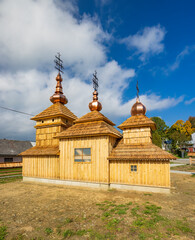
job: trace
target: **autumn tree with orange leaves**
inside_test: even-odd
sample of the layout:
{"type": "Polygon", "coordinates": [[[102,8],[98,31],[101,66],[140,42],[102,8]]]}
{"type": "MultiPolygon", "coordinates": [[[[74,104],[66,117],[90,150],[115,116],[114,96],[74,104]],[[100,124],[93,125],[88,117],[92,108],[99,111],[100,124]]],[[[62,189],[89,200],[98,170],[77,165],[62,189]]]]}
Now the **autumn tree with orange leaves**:
{"type": "Polygon", "coordinates": [[[193,132],[192,126],[190,122],[190,121],[187,120],[185,123],[183,120],[177,120],[171,127],[167,132],[168,137],[172,140],[172,149],[174,150],[178,149],[180,150],[185,147],[186,147],[187,143],[191,140],[191,135],[193,132]]]}

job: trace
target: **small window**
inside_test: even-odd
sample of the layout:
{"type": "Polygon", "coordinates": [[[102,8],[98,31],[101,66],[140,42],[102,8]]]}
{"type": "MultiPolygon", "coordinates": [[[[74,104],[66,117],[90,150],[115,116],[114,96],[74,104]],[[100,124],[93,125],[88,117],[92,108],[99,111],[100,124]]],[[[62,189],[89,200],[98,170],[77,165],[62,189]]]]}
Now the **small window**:
{"type": "Polygon", "coordinates": [[[52,119],[52,122],[54,122],[54,119],[52,119]]]}
{"type": "Polygon", "coordinates": [[[137,172],[137,165],[131,165],[130,168],[131,172],[137,172]]]}
{"type": "Polygon", "coordinates": [[[75,148],[74,153],[74,162],[91,162],[91,148],[75,148]]]}
{"type": "Polygon", "coordinates": [[[13,158],[4,158],[4,162],[7,163],[12,163],[13,162],[13,158]]]}
{"type": "Polygon", "coordinates": [[[68,120],[66,120],[66,123],[68,123],[68,120]]]}
{"type": "Polygon", "coordinates": [[[44,123],[44,121],[41,122],[44,123]]]}

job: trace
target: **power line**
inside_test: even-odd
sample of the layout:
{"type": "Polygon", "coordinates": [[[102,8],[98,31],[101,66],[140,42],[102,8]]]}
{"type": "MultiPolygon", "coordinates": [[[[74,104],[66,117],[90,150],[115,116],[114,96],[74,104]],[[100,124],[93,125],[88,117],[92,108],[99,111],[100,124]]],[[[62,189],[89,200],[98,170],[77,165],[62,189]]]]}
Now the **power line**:
{"type": "Polygon", "coordinates": [[[0,108],[11,111],[23,114],[31,116],[35,116],[34,115],[20,111],[19,111],[12,109],[1,106],[0,107],[0,108]]]}

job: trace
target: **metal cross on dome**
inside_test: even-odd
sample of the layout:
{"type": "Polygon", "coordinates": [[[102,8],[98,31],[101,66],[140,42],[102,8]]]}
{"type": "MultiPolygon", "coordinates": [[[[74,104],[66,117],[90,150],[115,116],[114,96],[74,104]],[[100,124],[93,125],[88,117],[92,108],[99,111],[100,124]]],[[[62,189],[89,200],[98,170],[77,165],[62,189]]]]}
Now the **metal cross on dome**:
{"type": "Polygon", "coordinates": [[[139,93],[138,80],[137,81],[136,87],[137,91],[137,99],[139,99],[139,93]]]}
{"type": "Polygon", "coordinates": [[[93,80],[92,78],[93,84],[94,91],[97,91],[99,86],[98,81],[97,74],[96,70],[95,73],[93,75],[93,80]]]}
{"type": "Polygon", "coordinates": [[[56,58],[54,61],[56,65],[55,64],[55,68],[60,72],[58,73],[65,73],[62,71],[64,68],[62,64],[64,62],[60,59],[60,55],[61,56],[59,52],[58,52],[56,56],[55,54],[55,58],[56,58]]]}

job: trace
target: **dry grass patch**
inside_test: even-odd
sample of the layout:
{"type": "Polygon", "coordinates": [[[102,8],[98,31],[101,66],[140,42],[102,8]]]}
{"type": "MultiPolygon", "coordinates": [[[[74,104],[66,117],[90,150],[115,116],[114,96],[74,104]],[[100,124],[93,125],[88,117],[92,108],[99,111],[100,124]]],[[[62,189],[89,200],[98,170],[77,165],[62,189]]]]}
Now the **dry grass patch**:
{"type": "Polygon", "coordinates": [[[7,239],[24,240],[29,239],[33,240],[50,239],[84,239],[101,240],[136,239],[140,240],[149,239],[178,239],[194,239],[195,225],[195,178],[188,176],[172,174],[172,186],[174,187],[171,194],[149,194],[130,191],[116,191],[95,190],[83,188],[75,188],[51,185],[24,183],[20,181],[6,183],[0,185],[0,240],[7,239]]]}

